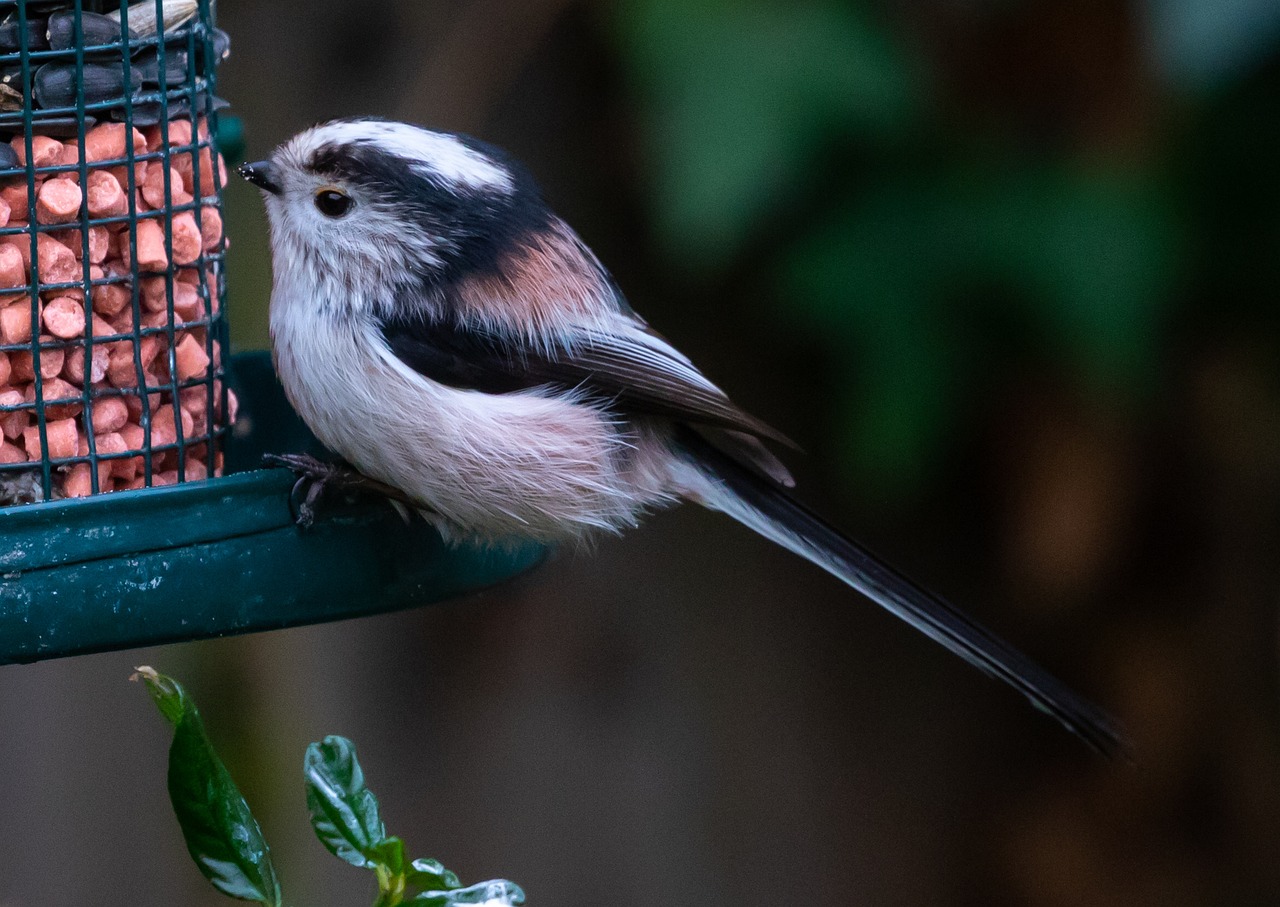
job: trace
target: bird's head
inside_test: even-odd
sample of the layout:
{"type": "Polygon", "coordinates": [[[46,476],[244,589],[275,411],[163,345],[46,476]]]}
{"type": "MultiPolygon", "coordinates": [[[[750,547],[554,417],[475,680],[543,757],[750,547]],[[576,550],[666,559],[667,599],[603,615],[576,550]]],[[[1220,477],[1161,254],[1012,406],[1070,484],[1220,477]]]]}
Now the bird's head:
{"type": "Polygon", "coordinates": [[[496,148],[465,136],[433,131],[407,124],[373,119],[349,119],[328,122],[305,131],[279,147],[268,160],[241,166],[240,174],[264,193],[277,265],[326,275],[349,287],[363,286],[373,297],[417,280],[427,286],[446,281],[456,274],[483,272],[526,232],[541,228],[548,214],[528,173],[496,148]]]}

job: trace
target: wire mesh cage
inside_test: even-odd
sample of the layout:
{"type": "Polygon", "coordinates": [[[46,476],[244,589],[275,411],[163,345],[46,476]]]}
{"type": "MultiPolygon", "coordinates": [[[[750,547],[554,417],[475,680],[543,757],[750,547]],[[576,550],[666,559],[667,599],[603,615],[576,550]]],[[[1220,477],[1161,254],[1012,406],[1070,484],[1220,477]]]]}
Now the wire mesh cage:
{"type": "Polygon", "coordinates": [[[227,173],[217,148],[216,68],[229,51],[229,40],[215,26],[213,0],[0,0],[0,141],[0,235],[0,505],[188,482],[221,472],[222,445],[237,404],[224,379],[223,350],[226,345],[224,254],[221,196],[227,173]]]}

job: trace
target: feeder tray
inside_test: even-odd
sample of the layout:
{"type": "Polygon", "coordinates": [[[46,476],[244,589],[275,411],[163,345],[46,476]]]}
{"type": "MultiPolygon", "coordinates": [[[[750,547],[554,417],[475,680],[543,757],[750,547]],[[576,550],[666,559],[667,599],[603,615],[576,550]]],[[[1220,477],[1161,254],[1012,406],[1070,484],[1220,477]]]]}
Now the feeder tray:
{"type": "Polygon", "coordinates": [[[229,475],[206,481],[0,509],[7,540],[0,558],[0,664],[33,662],[65,656],[297,626],[396,610],[452,598],[499,583],[537,564],[546,553],[540,546],[508,551],[448,546],[429,525],[415,517],[408,525],[385,501],[327,505],[312,529],[296,527],[290,496],[295,477],[284,469],[255,469],[264,454],[318,449],[318,444],[288,406],[265,352],[234,356],[230,374],[241,401],[240,417],[226,449],[229,475]]]}

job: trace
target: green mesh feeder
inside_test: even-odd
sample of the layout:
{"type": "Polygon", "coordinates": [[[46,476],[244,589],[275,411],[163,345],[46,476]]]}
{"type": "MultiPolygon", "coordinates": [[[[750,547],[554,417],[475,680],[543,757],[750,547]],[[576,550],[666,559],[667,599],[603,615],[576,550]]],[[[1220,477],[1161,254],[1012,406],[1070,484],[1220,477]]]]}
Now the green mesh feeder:
{"type": "Polygon", "coordinates": [[[306,533],[294,525],[289,471],[257,469],[264,453],[317,452],[315,443],[285,402],[265,353],[228,359],[221,198],[226,171],[218,151],[217,65],[227,54],[230,40],[216,28],[212,0],[142,0],[127,7],[111,0],[0,0],[0,446],[0,520],[6,531],[0,556],[0,664],[303,624],[401,608],[448,598],[500,581],[538,561],[542,551],[497,552],[448,548],[423,521],[406,522],[382,501],[338,506],[306,533]]]}

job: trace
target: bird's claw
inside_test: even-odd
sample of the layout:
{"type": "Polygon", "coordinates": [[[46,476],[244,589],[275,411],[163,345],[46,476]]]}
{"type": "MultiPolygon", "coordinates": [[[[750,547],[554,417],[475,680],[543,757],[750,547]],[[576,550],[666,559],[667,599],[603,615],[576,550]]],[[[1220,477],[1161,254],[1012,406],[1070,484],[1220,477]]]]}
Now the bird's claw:
{"type": "Polygon", "coordinates": [[[266,454],[263,458],[264,465],[287,468],[296,475],[297,479],[290,493],[290,505],[297,526],[302,529],[309,529],[314,525],[321,500],[332,487],[345,488],[354,486],[351,477],[361,478],[353,469],[337,464],[327,463],[307,454],[266,454]]]}
{"type": "Polygon", "coordinates": [[[411,500],[396,489],[363,475],[349,465],[322,461],[308,454],[266,454],[263,459],[264,465],[283,467],[294,473],[297,478],[290,495],[290,503],[298,528],[309,529],[314,525],[321,502],[331,490],[371,494],[388,499],[395,504],[415,506],[411,500]]]}

